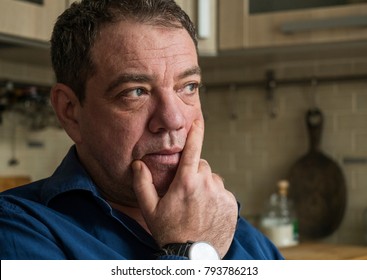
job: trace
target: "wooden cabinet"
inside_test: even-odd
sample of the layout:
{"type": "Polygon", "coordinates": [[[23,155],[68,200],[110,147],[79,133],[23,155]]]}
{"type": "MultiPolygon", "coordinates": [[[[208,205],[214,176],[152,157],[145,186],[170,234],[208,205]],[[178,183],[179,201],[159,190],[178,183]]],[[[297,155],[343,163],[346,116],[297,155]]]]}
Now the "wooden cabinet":
{"type": "Polygon", "coordinates": [[[343,5],[328,7],[314,8],[250,14],[250,0],[219,0],[219,46],[220,50],[229,50],[249,48],[260,48],[303,45],[322,43],[332,43],[347,42],[367,40],[367,3],[348,5],[343,5]]]}
{"type": "MultiPolygon", "coordinates": [[[[66,8],[72,4],[75,0],[44,0],[42,5],[25,1],[5,0],[0,0],[0,34],[34,40],[48,42],[50,38],[53,26],[56,19],[66,8]]],[[[209,37],[199,38],[199,51],[200,55],[215,55],[217,51],[217,0],[203,0],[209,2],[209,10],[205,11],[208,17],[210,29],[209,37]]],[[[185,10],[196,25],[199,25],[198,0],[177,0],[177,3],[185,10]]]]}
{"type": "Polygon", "coordinates": [[[74,2],[80,1],[78,0],[65,0],[66,2],[66,7],[68,7],[74,2]]]}
{"type": "Polygon", "coordinates": [[[65,0],[44,0],[42,5],[25,1],[1,0],[0,3],[0,33],[7,35],[48,42],[49,41],[54,23],[57,17],[65,8],[65,0]]]}
{"type": "MultiPolygon", "coordinates": [[[[204,38],[199,36],[198,44],[199,52],[200,56],[209,56],[216,55],[218,49],[217,45],[218,39],[217,32],[218,34],[217,27],[217,10],[218,0],[207,0],[209,3],[209,9],[204,11],[208,19],[208,23],[210,27],[209,36],[204,38]]],[[[189,16],[192,20],[198,29],[199,21],[199,4],[200,0],[176,0],[176,3],[181,6],[181,7],[189,16]]]]}

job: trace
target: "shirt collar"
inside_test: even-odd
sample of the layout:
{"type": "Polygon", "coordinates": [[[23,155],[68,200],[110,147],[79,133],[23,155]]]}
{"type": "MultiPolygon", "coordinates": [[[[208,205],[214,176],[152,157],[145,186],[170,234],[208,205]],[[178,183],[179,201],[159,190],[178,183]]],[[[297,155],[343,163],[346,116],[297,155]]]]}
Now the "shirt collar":
{"type": "Polygon", "coordinates": [[[133,234],[144,243],[155,249],[156,249],[156,243],[148,233],[142,228],[138,230],[140,227],[136,221],[122,213],[112,209],[112,208],[102,196],[98,188],[94,183],[89,175],[79,160],[75,145],[73,145],[59,166],[50,178],[46,179],[42,187],[41,194],[41,198],[44,204],[49,206],[54,198],[66,192],[76,190],[82,190],[91,192],[94,196],[98,204],[103,207],[105,211],[119,221],[133,234]]]}
{"type": "Polygon", "coordinates": [[[43,186],[41,193],[41,198],[45,205],[46,205],[55,197],[62,193],[73,190],[83,190],[90,191],[96,196],[101,197],[98,189],[85,169],[80,162],[77,154],[75,145],[73,145],[61,163],[52,175],[51,177],[46,180],[43,186]]]}

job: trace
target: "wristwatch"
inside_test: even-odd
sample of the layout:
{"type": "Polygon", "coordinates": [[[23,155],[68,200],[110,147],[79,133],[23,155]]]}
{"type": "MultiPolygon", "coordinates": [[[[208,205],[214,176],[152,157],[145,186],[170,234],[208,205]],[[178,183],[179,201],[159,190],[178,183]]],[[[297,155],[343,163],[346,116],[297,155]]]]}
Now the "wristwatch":
{"type": "Polygon", "coordinates": [[[189,241],[185,243],[171,243],[163,246],[161,251],[163,255],[174,255],[186,257],[192,260],[220,260],[220,256],[214,247],[210,243],[202,241],[196,242],[189,241]]]}

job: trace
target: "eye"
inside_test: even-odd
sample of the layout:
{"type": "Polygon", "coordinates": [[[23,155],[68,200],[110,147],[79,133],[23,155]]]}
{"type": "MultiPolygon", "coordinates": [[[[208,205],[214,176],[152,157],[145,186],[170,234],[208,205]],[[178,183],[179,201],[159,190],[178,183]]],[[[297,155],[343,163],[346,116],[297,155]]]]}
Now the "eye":
{"type": "Polygon", "coordinates": [[[196,83],[190,83],[184,86],[180,91],[185,95],[192,95],[196,93],[199,87],[199,84],[195,82],[196,83]]]}
{"type": "Polygon", "coordinates": [[[132,89],[129,89],[122,92],[124,93],[120,94],[124,97],[130,98],[134,98],[139,97],[143,95],[147,92],[144,88],[136,88],[132,89]]]}

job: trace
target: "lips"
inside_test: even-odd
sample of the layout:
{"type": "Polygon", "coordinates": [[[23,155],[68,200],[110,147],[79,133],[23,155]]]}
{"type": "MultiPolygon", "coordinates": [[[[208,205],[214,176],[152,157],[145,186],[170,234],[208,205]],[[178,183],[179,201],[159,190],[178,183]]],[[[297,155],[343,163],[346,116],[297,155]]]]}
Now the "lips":
{"type": "Polygon", "coordinates": [[[151,153],[145,155],[142,159],[148,166],[150,168],[154,168],[166,170],[166,169],[170,169],[175,166],[176,168],[179,163],[181,155],[181,149],[177,148],[178,149],[169,149],[151,153]]]}

